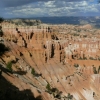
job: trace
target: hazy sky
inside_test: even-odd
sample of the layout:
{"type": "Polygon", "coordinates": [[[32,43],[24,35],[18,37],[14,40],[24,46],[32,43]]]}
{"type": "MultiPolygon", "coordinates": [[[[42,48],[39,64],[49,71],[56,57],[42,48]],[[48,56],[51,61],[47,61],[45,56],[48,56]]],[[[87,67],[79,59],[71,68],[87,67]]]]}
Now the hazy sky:
{"type": "Polygon", "coordinates": [[[52,16],[100,16],[100,3],[97,3],[97,0],[0,0],[0,16],[6,18],[14,18],[18,17],[25,18],[35,17],[52,16]]]}

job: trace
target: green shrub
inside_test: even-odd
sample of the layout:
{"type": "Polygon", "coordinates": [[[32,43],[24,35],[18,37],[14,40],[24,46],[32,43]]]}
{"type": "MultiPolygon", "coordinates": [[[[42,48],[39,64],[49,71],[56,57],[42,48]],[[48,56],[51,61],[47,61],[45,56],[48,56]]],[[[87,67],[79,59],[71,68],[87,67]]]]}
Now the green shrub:
{"type": "Polygon", "coordinates": [[[87,60],[87,58],[85,57],[81,58],[81,57],[77,60],[87,60]]]}
{"type": "Polygon", "coordinates": [[[78,68],[80,66],[78,64],[74,64],[74,67],[78,68]]]}
{"type": "Polygon", "coordinates": [[[90,60],[94,60],[93,57],[89,57],[90,60]]]}
{"type": "Polygon", "coordinates": [[[72,96],[69,92],[67,96],[68,100],[74,99],[73,98],[73,94],[72,96]]]}
{"type": "Polygon", "coordinates": [[[56,88],[52,88],[51,91],[53,92],[57,92],[60,91],[56,88]]]}
{"type": "Polygon", "coordinates": [[[49,82],[46,87],[47,90],[50,91],[51,91],[51,88],[49,82]]]}
{"type": "Polygon", "coordinates": [[[47,88],[46,92],[48,92],[48,93],[53,95],[55,99],[56,98],[61,99],[61,94],[63,93],[56,88],[52,88],[49,83],[46,85],[46,90],[47,88]]]}
{"type": "Polygon", "coordinates": [[[93,67],[93,70],[94,74],[97,74],[96,67],[93,67]]]}
{"type": "Polygon", "coordinates": [[[75,33],[74,32],[73,36],[79,36],[79,34],[75,33]]]}
{"type": "Polygon", "coordinates": [[[35,71],[33,67],[31,73],[31,74],[35,75],[36,72],[35,71]]]}
{"type": "Polygon", "coordinates": [[[78,60],[83,60],[81,56],[78,60]]]}
{"type": "Polygon", "coordinates": [[[90,57],[88,58],[91,60],[98,60],[96,58],[90,57]]]}
{"type": "Polygon", "coordinates": [[[12,71],[12,62],[10,62],[12,61],[8,62],[6,66],[9,71],[12,71]]]}
{"type": "Polygon", "coordinates": [[[92,57],[88,58],[91,60],[94,60],[94,58],[92,57]]]}
{"type": "Polygon", "coordinates": [[[31,75],[32,73],[34,77],[38,77],[43,75],[42,74],[38,74],[35,70],[36,69],[32,68],[31,75]]]}
{"type": "Polygon", "coordinates": [[[87,60],[87,58],[85,57],[83,57],[83,60],[87,60]]]}

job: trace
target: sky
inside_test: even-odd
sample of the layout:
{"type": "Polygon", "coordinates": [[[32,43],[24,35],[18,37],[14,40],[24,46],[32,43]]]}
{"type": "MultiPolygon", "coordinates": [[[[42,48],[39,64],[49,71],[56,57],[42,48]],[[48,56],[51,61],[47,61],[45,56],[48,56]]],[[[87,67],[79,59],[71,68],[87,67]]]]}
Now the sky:
{"type": "Polygon", "coordinates": [[[0,17],[7,18],[25,18],[42,17],[46,17],[59,16],[57,17],[66,16],[100,16],[100,3],[97,2],[97,0],[0,0],[0,17]]]}

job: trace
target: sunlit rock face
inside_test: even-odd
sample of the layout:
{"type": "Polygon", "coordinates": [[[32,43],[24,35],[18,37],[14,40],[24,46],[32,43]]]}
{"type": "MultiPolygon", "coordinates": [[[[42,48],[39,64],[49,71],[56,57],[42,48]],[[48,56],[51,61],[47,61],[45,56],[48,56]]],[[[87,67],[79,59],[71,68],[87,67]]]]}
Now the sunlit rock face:
{"type": "Polygon", "coordinates": [[[2,29],[4,33],[3,40],[4,38],[4,44],[10,48],[10,51],[9,51],[4,54],[0,60],[6,69],[6,66],[5,66],[8,62],[12,62],[12,68],[13,72],[17,72],[10,75],[13,77],[11,77],[5,73],[3,73],[3,76],[9,81],[15,85],[20,89],[18,90],[30,89],[36,98],[38,95],[42,95],[43,99],[46,100],[59,100],[57,99],[64,100],[100,100],[100,90],[99,86],[100,84],[99,80],[100,61],[100,41],[98,37],[100,33],[100,30],[94,29],[89,25],[82,26],[66,25],[44,25],[44,24],[37,27],[35,26],[17,26],[13,24],[9,24],[6,22],[7,23],[2,23],[2,29]],[[56,90],[52,89],[56,88],[56,90]],[[48,85],[49,83],[50,87],[48,85]]]}

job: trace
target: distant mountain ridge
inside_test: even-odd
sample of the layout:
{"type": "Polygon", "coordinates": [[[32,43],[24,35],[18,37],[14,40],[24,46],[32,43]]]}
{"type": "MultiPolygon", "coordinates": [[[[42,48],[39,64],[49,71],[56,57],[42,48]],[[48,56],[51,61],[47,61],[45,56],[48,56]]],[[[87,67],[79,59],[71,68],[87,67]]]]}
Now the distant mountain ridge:
{"type": "Polygon", "coordinates": [[[90,24],[96,28],[100,28],[100,17],[96,16],[97,17],[78,17],[68,16],[70,17],[66,16],[68,17],[43,17],[33,18],[35,19],[39,20],[38,19],[42,21],[43,23],[56,24],[68,24],[77,25],[81,25],[90,24]]]}
{"type": "MultiPolygon", "coordinates": [[[[38,21],[39,24],[43,22],[43,23],[50,24],[65,24],[80,25],[91,24],[93,26],[97,28],[100,28],[100,17],[96,16],[97,17],[80,17],[66,16],[68,17],[64,16],[65,17],[42,17],[28,18],[21,18],[22,21],[27,24],[27,21],[29,25],[30,23],[28,22],[32,22],[31,23],[31,25],[35,25],[33,24],[32,23],[37,23],[38,21]],[[34,20],[36,21],[31,21],[34,20]]],[[[15,20],[17,19],[13,19],[11,20],[15,20]]]]}
{"type": "Polygon", "coordinates": [[[30,19],[7,19],[9,20],[5,20],[11,23],[15,23],[17,25],[24,25],[22,26],[30,25],[28,26],[38,25],[42,23],[40,20],[30,19]]]}

